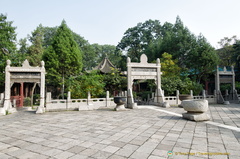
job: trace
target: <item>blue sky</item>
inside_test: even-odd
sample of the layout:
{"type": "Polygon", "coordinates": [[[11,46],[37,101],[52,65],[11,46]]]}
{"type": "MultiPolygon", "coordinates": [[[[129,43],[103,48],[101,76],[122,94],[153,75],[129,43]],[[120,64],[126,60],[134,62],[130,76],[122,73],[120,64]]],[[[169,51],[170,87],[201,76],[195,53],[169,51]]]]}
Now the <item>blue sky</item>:
{"type": "Polygon", "coordinates": [[[117,45],[128,28],[136,26],[140,22],[144,22],[149,19],[155,20],[159,20],[162,24],[166,22],[174,23],[178,14],[186,27],[188,27],[195,35],[203,34],[212,45],[213,47],[218,48],[217,42],[224,37],[231,37],[236,34],[240,39],[240,12],[239,8],[240,4],[240,0],[158,0],[0,0],[0,13],[7,14],[8,21],[13,21],[13,26],[17,27],[16,31],[18,39],[26,37],[40,24],[51,27],[58,26],[60,25],[62,20],[64,19],[72,30],[82,36],[91,43],[108,44],[117,45]]]}

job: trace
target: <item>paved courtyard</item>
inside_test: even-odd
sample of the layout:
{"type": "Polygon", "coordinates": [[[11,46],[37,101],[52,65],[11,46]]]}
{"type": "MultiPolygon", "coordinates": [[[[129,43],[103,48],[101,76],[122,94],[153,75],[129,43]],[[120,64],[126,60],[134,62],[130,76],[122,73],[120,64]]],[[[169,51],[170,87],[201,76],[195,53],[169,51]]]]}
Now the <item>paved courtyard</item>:
{"type": "Polygon", "coordinates": [[[228,159],[240,159],[240,104],[233,104],[229,105],[210,105],[210,109],[208,112],[211,116],[211,121],[203,122],[194,122],[182,119],[181,113],[186,112],[181,108],[175,107],[167,108],[163,108],[151,106],[141,106],[136,110],[121,111],[117,112],[110,109],[101,109],[93,111],[78,111],[50,112],[43,114],[36,114],[32,111],[18,111],[17,113],[4,116],[0,116],[0,159],[11,158],[18,158],[22,159],[29,158],[34,158],[38,159],[51,158],[65,159],[98,158],[121,159],[125,158],[140,159],[160,159],[171,158],[182,159],[205,158],[228,159]]]}

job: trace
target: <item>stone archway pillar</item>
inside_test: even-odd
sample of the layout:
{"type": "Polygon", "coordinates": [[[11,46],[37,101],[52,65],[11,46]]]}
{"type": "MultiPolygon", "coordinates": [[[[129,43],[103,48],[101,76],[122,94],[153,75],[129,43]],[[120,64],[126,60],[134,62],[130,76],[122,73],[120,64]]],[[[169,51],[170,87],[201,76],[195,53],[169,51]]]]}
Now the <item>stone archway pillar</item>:
{"type": "Polygon", "coordinates": [[[161,59],[157,58],[157,63],[156,61],[157,69],[157,77],[156,82],[157,80],[156,84],[157,82],[157,88],[156,93],[157,91],[156,95],[157,99],[157,105],[161,105],[165,102],[164,97],[163,90],[162,92],[161,85],[161,69],[160,71],[161,67],[160,64],[160,60],[161,59]]]}
{"type": "Polygon", "coordinates": [[[40,87],[40,105],[37,109],[36,113],[38,114],[39,113],[44,113],[45,111],[44,105],[45,103],[45,76],[46,72],[45,71],[45,66],[44,68],[45,64],[44,61],[41,61],[41,72],[40,87]]]}
{"type": "Polygon", "coordinates": [[[131,70],[132,68],[130,64],[131,62],[131,60],[128,56],[127,61],[127,81],[128,79],[127,84],[127,107],[132,109],[137,108],[136,104],[134,104],[132,89],[133,81],[131,74],[131,70]]]}
{"type": "Polygon", "coordinates": [[[0,108],[0,114],[2,115],[6,115],[7,111],[9,112],[7,113],[12,113],[16,111],[16,108],[12,108],[12,105],[10,100],[11,92],[11,88],[10,73],[10,67],[11,61],[9,60],[7,60],[7,65],[5,69],[5,87],[4,102],[3,108],[0,108]]]}

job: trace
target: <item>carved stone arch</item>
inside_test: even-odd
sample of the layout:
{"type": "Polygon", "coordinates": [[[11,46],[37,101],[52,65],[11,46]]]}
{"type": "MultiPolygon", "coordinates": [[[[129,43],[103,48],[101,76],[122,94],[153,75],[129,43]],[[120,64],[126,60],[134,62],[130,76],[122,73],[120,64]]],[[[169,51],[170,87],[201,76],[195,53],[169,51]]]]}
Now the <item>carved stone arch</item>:
{"type": "Polygon", "coordinates": [[[140,63],[131,62],[131,60],[128,56],[127,61],[127,70],[128,88],[128,98],[127,102],[128,108],[134,108],[134,105],[137,105],[133,103],[132,87],[132,83],[134,79],[155,79],[157,86],[157,93],[156,95],[157,99],[157,103],[159,104],[164,102],[163,94],[161,88],[161,70],[160,59],[157,59],[157,61],[154,65],[154,63],[148,63],[148,59],[146,55],[144,54],[142,54],[140,58],[140,63]]]}
{"type": "Polygon", "coordinates": [[[11,61],[9,60],[7,60],[7,65],[5,69],[5,88],[4,103],[3,108],[0,108],[0,113],[4,114],[4,112],[13,110],[10,99],[11,93],[11,86],[15,83],[21,83],[25,82],[36,83],[40,83],[40,105],[38,108],[36,113],[40,113],[44,112],[44,108],[45,88],[45,69],[43,60],[41,63],[41,67],[34,67],[30,66],[28,60],[26,60],[22,63],[22,67],[11,67],[11,61]]]}

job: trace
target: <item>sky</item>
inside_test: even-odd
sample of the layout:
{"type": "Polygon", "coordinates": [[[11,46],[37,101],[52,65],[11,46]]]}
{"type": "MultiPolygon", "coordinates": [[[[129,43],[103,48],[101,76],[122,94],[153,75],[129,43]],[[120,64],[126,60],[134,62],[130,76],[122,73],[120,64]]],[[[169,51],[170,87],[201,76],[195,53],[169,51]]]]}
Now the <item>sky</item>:
{"type": "Polygon", "coordinates": [[[175,23],[176,18],[178,15],[190,31],[196,35],[203,34],[204,36],[213,47],[219,48],[218,42],[225,37],[231,37],[235,35],[240,38],[240,13],[239,9],[240,5],[240,0],[0,0],[0,13],[7,15],[7,21],[13,21],[12,26],[16,26],[17,39],[24,38],[33,31],[34,31],[39,24],[50,27],[59,26],[64,19],[71,30],[77,33],[89,41],[90,44],[97,43],[101,45],[107,44],[116,45],[120,42],[124,34],[127,29],[135,26],[139,23],[151,19],[160,21],[162,25],[166,22],[175,23]]]}

